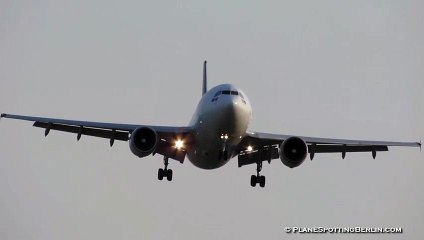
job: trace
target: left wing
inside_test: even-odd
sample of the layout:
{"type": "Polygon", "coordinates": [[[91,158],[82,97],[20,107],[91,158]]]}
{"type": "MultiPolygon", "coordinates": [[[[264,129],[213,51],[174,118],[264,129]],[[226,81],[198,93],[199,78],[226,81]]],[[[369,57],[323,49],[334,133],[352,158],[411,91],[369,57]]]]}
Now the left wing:
{"type": "MultiPolygon", "coordinates": [[[[50,130],[55,130],[77,134],[77,140],[80,140],[81,136],[85,135],[109,139],[111,147],[113,145],[115,140],[128,141],[131,133],[138,128],[143,127],[148,127],[154,129],[157,133],[162,145],[164,146],[174,141],[176,136],[186,136],[191,134],[192,128],[188,127],[158,126],[128,124],[110,123],[83,121],[71,120],[51,118],[17,115],[1,113],[0,118],[6,118],[22,120],[34,122],[33,126],[43,128],[45,129],[45,137],[49,134],[50,130]]],[[[163,154],[160,147],[156,153],[163,154]]],[[[183,159],[176,159],[182,163],[183,159]]]]}
{"type": "Polygon", "coordinates": [[[297,137],[302,139],[307,145],[311,161],[314,157],[315,153],[336,153],[334,152],[342,153],[342,158],[345,158],[346,152],[371,152],[374,159],[377,151],[388,151],[388,146],[394,146],[421,147],[421,142],[401,142],[379,141],[357,140],[338,139],[310,137],[305,136],[285,135],[257,132],[248,132],[238,146],[237,151],[238,155],[239,167],[249,164],[256,163],[259,161],[269,161],[273,159],[279,158],[279,145],[285,140],[291,137],[297,137]],[[249,145],[254,151],[247,151],[249,145]]]}

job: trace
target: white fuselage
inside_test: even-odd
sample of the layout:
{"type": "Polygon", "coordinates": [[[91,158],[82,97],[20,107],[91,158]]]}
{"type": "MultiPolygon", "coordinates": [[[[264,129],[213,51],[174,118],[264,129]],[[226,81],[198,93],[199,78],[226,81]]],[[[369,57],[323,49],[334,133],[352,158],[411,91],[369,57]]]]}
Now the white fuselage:
{"type": "Polygon", "coordinates": [[[187,150],[188,159],[196,166],[203,169],[214,169],[222,166],[227,163],[229,159],[233,157],[237,146],[246,133],[252,114],[250,103],[244,93],[230,84],[222,84],[211,89],[203,95],[189,124],[194,127],[194,142],[193,147],[187,150]]]}

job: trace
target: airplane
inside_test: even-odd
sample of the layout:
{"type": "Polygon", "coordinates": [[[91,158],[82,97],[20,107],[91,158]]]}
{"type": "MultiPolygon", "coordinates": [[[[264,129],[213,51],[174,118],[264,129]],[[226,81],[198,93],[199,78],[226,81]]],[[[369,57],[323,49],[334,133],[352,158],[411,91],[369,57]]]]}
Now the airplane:
{"type": "Polygon", "coordinates": [[[342,158],[345,158],[347,152],[370,152],[375,160],[378,151],[388,151],[389,146],[421,147],[421,142],[397,142],[335,139],[266,133],[247,130],[252,116],[252,108],[245,93],[231,84],[222,84],[207,90],[207,61],[203,62],[203,79],[202,96],[188,126],[159,126],[81,121],[18,115],[2,113],[0,118],[8,118],[34,122],[33,126],[45,129],[45,137],[52,130],[67,132],[76,134],[78,140],[85,135],[109,139],[111,148],[115,140],[129,141],[129,147],[133,154],[141,158],[151,155],[159,154],[163,156],[164,168],[158,168],[158,179],[172,181],[173,171],[168,168],[169,158],[183,163],[186,157],[195,166],[202,169],[216,169],[223,166],[233,158],[238,156],[238,167],[256,163],[256,175],[251,175],[250,183],[253,188],[258,184],[261,188],[265,186],[265,176],[260,174],[263,162],[270,162],[275,159],[280,159],[285,166],[292,168],[300,166],[309,155],[311,161],[317,153],[341,153],[342,158]]]}

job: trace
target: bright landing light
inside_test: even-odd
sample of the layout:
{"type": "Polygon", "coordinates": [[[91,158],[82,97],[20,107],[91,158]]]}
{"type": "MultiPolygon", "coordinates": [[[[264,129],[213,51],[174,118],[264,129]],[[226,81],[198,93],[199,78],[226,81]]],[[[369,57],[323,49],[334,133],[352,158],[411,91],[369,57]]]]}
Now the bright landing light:
{"type": "Polygon", "coordinates": [[[184,143],[183,140],[178,139],[178,140],[175,141],[175,148],[180,149],[184,147],[184,143]]]}
{"type": "Polygon", "coordinates": [[[248,152],[250,152],[254,149],[253,148],[252,146],[248,146],[247,149],[248,152]]]}

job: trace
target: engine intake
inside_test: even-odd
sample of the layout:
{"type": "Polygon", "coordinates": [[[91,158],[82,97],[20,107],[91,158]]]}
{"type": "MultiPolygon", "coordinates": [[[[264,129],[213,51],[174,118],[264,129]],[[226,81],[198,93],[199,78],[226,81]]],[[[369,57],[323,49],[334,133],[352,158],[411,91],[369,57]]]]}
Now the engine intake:
{"type": "Polygon", "coordinates": [[[158,137],[157,133],[154,129],[147,127],[140,127],[135,130],[131,135],[130,144],[130,148],[133,153],[134,154],[139,157],[145,157],[153,153],[156,148],[158,141],[158,137]]]}
{"type": "Polygon", "coordinates": [[[308,148],[306,143],[301,138],[297,137],[291,137],[282,142],[280,146],[280,158],[283,164],[291,168],[293,168],[298,166],[303,163],[306,157],[308,152],[308,148]]]}

